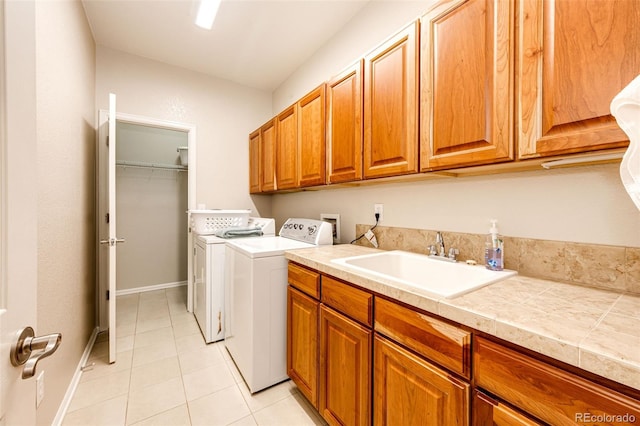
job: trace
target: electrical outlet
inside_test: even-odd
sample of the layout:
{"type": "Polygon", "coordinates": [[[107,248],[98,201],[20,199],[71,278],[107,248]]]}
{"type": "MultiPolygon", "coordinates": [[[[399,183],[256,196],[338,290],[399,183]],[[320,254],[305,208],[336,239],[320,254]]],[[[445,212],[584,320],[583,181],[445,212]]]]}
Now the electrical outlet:
{"type": "Polygon", "coordinates": [[[42,401],[44,397],[45,390],[44,377],[44,371],[43,371],[37,376],[36,381],[36,408],[39,407],[39,406],[42,401]]]}
{"type": "Polygon", "coordinates": [[[383,204],[374,204],[374,214],[379,214],[379,217],[378,221],[381,222],[383,221],[383,204]]]}

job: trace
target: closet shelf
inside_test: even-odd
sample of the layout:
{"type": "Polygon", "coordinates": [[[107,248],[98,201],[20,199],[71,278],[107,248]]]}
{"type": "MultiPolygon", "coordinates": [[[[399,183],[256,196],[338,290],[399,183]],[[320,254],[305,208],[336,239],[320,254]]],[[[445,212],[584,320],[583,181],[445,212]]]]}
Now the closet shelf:
{"type": "Polygon", "coordinates": [[[115,165],[123,167],[140,168],[146,168],[162,170],[171,170],[179,172],[182,171],[189,171],[187,166],[167,164],[151,163],[140,162],[130,161],[117,161],[115,165]]]}

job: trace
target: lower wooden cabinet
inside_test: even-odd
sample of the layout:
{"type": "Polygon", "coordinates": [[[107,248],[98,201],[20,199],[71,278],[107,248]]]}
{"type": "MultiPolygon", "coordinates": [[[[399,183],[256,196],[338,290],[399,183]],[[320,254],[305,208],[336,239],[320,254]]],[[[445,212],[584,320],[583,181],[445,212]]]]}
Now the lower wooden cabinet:
{"type": "Polygon", "coordinates": [[[318,409],[318,336],[319,302],[290,286],[288,290],[287,310],[288,314],[287,329],[287,372],[303,395],[311,402],[314,407],[318,409]]]}
{"type": "Polygon", "coordinates": [[[477,336],[474,341],[474,376],[476,386],[486,390],[525,412],[552,425],[571,425],[583,423],[595,423],[601,425],[613,425],[626,424],[624,420],[617,420],[625,416],[640,420],[640,401],[629,397],[613,390],[493,341],[477,336]]]}
{"type": "Polygon", "coordinates": [[[451,375],[383,337],[376,335],[374,342],[374,425],[405,425],[446,426],[469,424],[469,401],[470,385],[450,376],[451,375]]]}
{"type": "Polygon", "coordinates": [[[605,386],[590,375],[551,363],[543,357],[492,338],[486,338],[475,331],[380,296],[368,290],[321,274],[317,271],[290,263],[289,270],[287,341],[287,372],[300,390],[330,425],[376,426],[415,425],[440,426],[489,425],[500,426],[573,425],[583,423],[606,425],[628,424],[620,416],[640,420],[640,401],[620,385],[605,386]]]}
{"type": "Polygon", "coordinates": [[[492,425],[497,426],[541,426],[544,424],[533,420],[507,406],[503,403],[494,399],[477,390],[474,395],[473,406],[473,426],[480,426],[492,425]]]}
{"type": "Polygon", "coordinates": [[[358,426],[371,424],[371,370],[372,330],[321,304],[320,315],[320,413],[327,422],[332,425],[349,425],[358,426]]]}

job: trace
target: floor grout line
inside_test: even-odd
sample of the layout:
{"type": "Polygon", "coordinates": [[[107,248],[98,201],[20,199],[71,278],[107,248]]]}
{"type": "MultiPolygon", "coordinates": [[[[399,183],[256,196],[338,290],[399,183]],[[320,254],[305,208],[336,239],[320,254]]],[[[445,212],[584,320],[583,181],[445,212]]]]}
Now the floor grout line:
{"type": "MultiPolygon", "coordinates": [[[[232,389],[240,394],[241,400],[249,413],[233,421],[232,423],[241,422],[251,422],[255,425],[259,425],[256,414],[264,410],[273,410],[273,406],[282,402],[288,398],[292,398],[306,416],[300,424],[325,424],[319,415],[310,412],[304,406],[306,401],[300,401],[295,397],[298,390],[287,381],[272,388],[283,386],[287,387],[285,392],[277,391],[275,395],[266,397],[261,401],[256,398],[257,403],[249,403],[253,396],[247,392],[242,392],[246,386],[232,359],[226,353],[223,341],[210,344],[205,344],[202,338],[203,347],[188,342],[190,349],[184,351],[198,350],[209,347],[216,350],[221,362],[212,364],[202,364],[199,369],[208,368],[214,365],[218,366],[232,377],[232,383],[225,387],[201,396],[190,402],[187,397],[187,385],[184,379],[183,365],[180,360],[181,353],[178,349],[177,339],[182,339],[189,336],[199,334],[200,330],[196,322],[197,333],[190,331],[189,326],[183,323],[192,321],[189,318],[171,306],[175,305],[175,294],[167,294],[168,289],[163,289],[162,299],[166,307],[171,329],[172,340],[175,351],[175,357],[178,364],[178,378],[180,379],[182,396],[184,403],[153,414],[141,419],[135,419],[135,424],[142,422],[149,422],[158,416],[164,415],[185,405],[186,412],[179,413],[183,421],[187,421],[191,425],[198,420],[197,415],[194,416],[193,408],[190,403],[210,396],[223,390],[232,389]],[[181,333],[187,333],[177,337],[175,326],[180,323],[181,333]]],[[[126,396],[124,403],[124,416],[122,425],[128,425],[130,418],[131,399],[134,381],[134,368],[140,368],[151,363],[160,361],[165,358],[140,364],[134,366],[134,357],[136,349],[136,342],[139,336],[140,308],[146,309],[147,302],[156,303],[156,298],[161,299],[158,294],[146,294],[142,297],[139,293],[135,305],[136,306],[123,308],[117,313],[121,315],[131,315],[135,318],[133,326],[133,344],[131,350],[131,364],[128,368],[128,381],[127,392],[90,405],[82,408],[96,407],[109,401],[126,396]],[[135,308],[135,315],[130,314],[135,308]]],[[[106,373],[105,377],[121,372],[123,370],[106,373]]],[[[160,328],[153,328],[140,333],[141,334],[157,330],[160,328]]],[[[278,414],[270,413],[266,417],[275,415],[277,420],[278,414]]],[[[91,380],[104,379],[100,376],[91,380]]],[[[144,386],[154,386],[164,382],[144,386]]],[[[186,299],[186,294],[180,297],[186,299]]],[[[269,395],[261,392],[260,395],[269,395]]],[[[125,297],[131,298],[131,294],[125,297]]],[[[161,301],[158,305],[164,305],[161,301]]],[[[286,415],[290,413],[282,413],[286,415]]]]}

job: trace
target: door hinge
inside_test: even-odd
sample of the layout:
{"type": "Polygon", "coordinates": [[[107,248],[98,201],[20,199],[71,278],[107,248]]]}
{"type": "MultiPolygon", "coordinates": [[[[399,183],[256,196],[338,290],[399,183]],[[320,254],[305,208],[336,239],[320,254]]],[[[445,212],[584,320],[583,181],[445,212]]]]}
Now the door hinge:
{"type": "Polygon", "coordinates": [[[109,146],[109,140],[110,138],[108,134],[106,137],[106,146],[109,146]]]}
{"type": "Polygon", "coordinates": [[[110,290],[107,290],[106,293],[106,300],[110,300],[110,290]]]}
{"type": "Polygon", "coordinates": [[[111,214],[107,213],[105,215],[105,222],[108,224],[110,221],[110,215],[111,214]]]}

